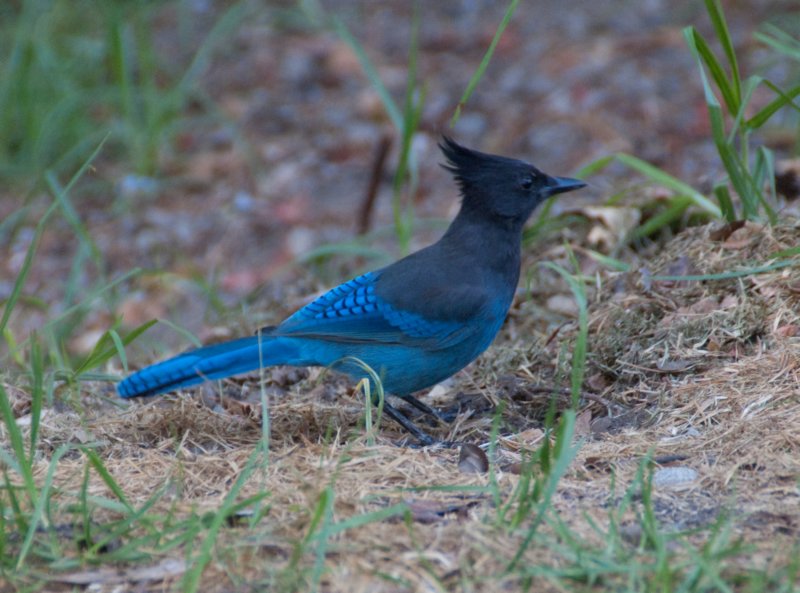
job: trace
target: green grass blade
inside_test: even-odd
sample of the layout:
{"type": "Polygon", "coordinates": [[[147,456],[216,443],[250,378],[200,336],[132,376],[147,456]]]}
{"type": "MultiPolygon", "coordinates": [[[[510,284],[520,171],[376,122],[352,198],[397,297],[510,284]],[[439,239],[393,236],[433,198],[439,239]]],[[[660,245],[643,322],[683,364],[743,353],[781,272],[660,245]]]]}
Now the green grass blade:
{"type": "Polygon", "coordinates": [[[746,122],[749,129],[757,129],[764,125],[775,113],[785,106],[788,106],[800,113],[800,104],[794,101],[800,94],[800,84],[788,90],[784,91],[768,80],[763,80],[764,84],[776,93],[778,96],[755,114],[746,122]]]}
{"type": "MultiPolygon", "coordinates": [[[[5,521],[7,516],[9,520],[9,525],[13,522],[14,527],[21,532],[26,530],[28,522],[26,510],[23,510],[23,506],[17,495],[17,489],[9,474],[9,469],[14,469],[16,461],[14,461],[4,448],[0,448],[0,460],[5,461],[1,466],[3,478],[4,497],[0,498],[0,504],[8,504],[8,509],[9,515],[3,514],[1,521],[5,521]]],[[[6,507],[0,505],[0,510],[6,512],[6,507]]],[[[7,532],[0,532],[1,536],[7,532]]]]}
{"type": "Polygon", "coordinates": [[[48,221],[51,216],[60,205],[55,201],[47,210],[37,224],[33,239],[28,247],[24,261],[10,294],[6,301],[2,317],[0,320],[0,332],[4,331],[10,318],[12,312],[20,296],[26,280],[31,269],[33,259],[48,221]]]}
{"type": "MultiPolygon", "coordinates": [[[[334,490],[332,485],[328,485],[321,494],[309,531],[308,536],[311,536],[317,529],[317,525],[321,525],[318,531],[318,539],[314,557],[314,563],[311,576],[311,591],[314,592],[318,591],[324,569],[324,563],[328,547],[328,543],[332,535],[330,529],[333,513],[333,506],[335,495],[334,490]]],[[[306,544],[310,539],[310,537],[306,539],[306,544]]]]}
{"type": "Polygon", "coordinates": [[[191,342],[194,347],[200,347],[203,345],[199,338],[192,333],[188,330],[182,327],[167,319],[157,319],[158,323],[161,323],[169,327],[179,334],[187,338],[191,342]]]}
{"type": "Polygon", "coordinates": [[[265,463],[269,464],[270,456],[269,446],[271,425],[270,422],[270,403],[266,388],[266,371],[267,365],[264,359],[264,355],[263,348],[264,344],[263,333],[263,328],[259,328],[255,333],[258,338],[259,370],[259,394],[262,414],[261,433],[259,444],[262,449],[265,463]]]}
{"type": "MultiPolygon", "coordinates": [[[[363,392],[365,403],[365,426],[366,438],[368,446],[375,446],[375,428],[373,425],[373,415],[372,406],[373,398],[371,392],[371,385],[368,379],[365,378],[360,380],[356,386],[356,390],[363,392]]],[[[383,406],[383,398],[379,396],[379,406],[383,406]]]]}
{"type": "Polygon", "coordinates": [[[718,184],[713,187],[713,192],[719,202],[723,218],[730,222],[736,220],[736,212],[727,184],[718,184]]]}
{"type": "Polygon", "coordinates": [[[771,224],[774,225],[778,222],[776,214],[767,197],[770,197],[773,203],[777,201],[777,193],[775,177],[775,169],[774,156],[771,150],[763,146],[759,146],[756,152],[754,168],[752,176],[752,183],[757,190],[757,195],[760,200],[760,206],[764,209],[771,224]],[[765,186],[769,188],[769,196],[764,195],[764,192],[760,189],[765,186]]]}
{"type": "MultiPolygon", "coordinates": [[[[113,500],[91,496],[87,496],[87,501],[100,508],[112,509],[116,512],[125,515],[120,521],[102,537],[93,542],[86,554],[90,555],[99,554],[101,549],[111,542],[121,539],[134,530],[145,525],[144,519],[148,512],[170,489],[172,485],[167,481],[159,488],[137,509],[132,513],[124,506],[113,500]]],[[[131,547],[136,547],[136,541],[128,541],[125,545],[131,547]]]]}
{"type": "Polygon", "coordinates": [[[13,457],[0,447],[1,458],[21,476],[30,504],[34,507],[38,501],[38,492],[33,477],[33,469],[25,450],[24,441],[21,430],[17,424],[11,404],[6,391],[0,382],[0,413],[4,422],[13,454],[13,457]]]}
{"type": "Polygon", "coordinates": [[[6,328],[2,333],[4,339],[8,350],[8,355],[14,363],[21,367],[25,366],[25,361],[19,346],[13,334],[9,328],[6,328]]]}
{"type": "Polygon", "coordinates": [[[726,280],[744,277],[761,274],[788,267],[800,267],[800,261],[794,260],[782,260],[780,261],[751,268],[720,273],[697,275],[687,275],[683,276],[675,275],[657,275],[651,276],[651,279],[657,281],[707,281],[726,280]]]}
{"type": "Polygon", "coordinates": [[[535,516],[523,540],[518,547],[512,559],[506,568],[506,573],[512,572],[520,562],[533,540],[549,509],[559,481],[577,454],[579,447],[572,445],[576,415],[574,410],[565,410],[560,422],[556,437],[556,444],[553,451],[554,462],[546,479],[539,502],[536,506],[535,516]]]}
{"type": "Polygon", "coordinates": [[[330,243],[313,249],[303,254],[297,259],[301,263],[311,262],[338,255],[345,255],[357,257],[361,257],[371,260],[384,260],[388,261],[391,255],[385,250],[364,244],[356,240],[337,243],[330,243]]]}
{"type": "MultiPolygon", "coordinates": [[[[0,322],[0,334],[4,331],[24,285],[31,268],[34,256],[49,219],[59,206],[57,199],[47,210],[37,224],[33,239],[29,246],[22,266],[10,295],[6,302],[0,322]]],[[[101,150],[108,136],[108,134],[85,161],[63,189],[63,193],[67,194],[88,169],[101,150]]]]}
{"type": "Polygon", "coordinates": [[[191,563],[191,568],[185,573],[182,583],[182,590],[186,593],[194,593],[200,590],[202,573],[211,559],[213,549],[219,532],[226,520],[230,516],[230,512],[236,505],[236,499],[245,483],[249,479],[256,467],[256,462],[261,455],[261,448],[256,447],[248,458],[247,462],[234,483],[225,497],[221,506],[214,514],[198,553],[191,563]]]}
{"type": "Polygon", "coordinates": [[[31,402],[31,408],[30,412],[31,422],[31,427],[29,441],[29,458],[26,463],[31,467],[34,463],[39,431],[44,398],[44,364],[41,347],[37,335],[31,336],[30,359],[30,368],[31,382],[30,386],[31,402]]]}
{"type": "MultiPolygon", "coordinates": [[[[758,87],[763,82],[763,78],[756,76],[750,76],[745,82],[743,86],[743,95],[739,111],[733,113],[734,117],[727,138],[727,143],[733,145],[736,143],[737,135],[741,136],[745,141],[751,130],[747,128],[741,129],[748,123],[747,113],[753,94],[758,87]]],[[[746,144],[741,147],[744,155],[748,147],[746,144]]]]}
{"type": "Polygon", "coordinates": [[[597,159],[580,168],[575,175],[577,178],[584,179],[601,171],[614,162],[616,156],[612,154],[597,159]]]}
{"type": "Polygon", "coordinates": [[[419,3],[415,2],[412,22],[408,64],[408,71],[404,107],[401,143],[399,161],[393,180],[393,211],[395,230],[402,254],[408,251],[412,235],[413,213],[413,196],[415,195],[418,182],[418,171],[411,148],[414,135],[418,127],[424,101],[424,92],[418,92],[417,69],[418,54],[419,12],[419,3]],[[409,177],[409,187],[408,192],[409,198],[406,202],[406,208],[402,209],[402,188],[407,176],[409,177]]]}
{"type": "MultiPolygon", "coordinates": [[[[578,278],[563,268],[551,262],[544,262],[545,266],[557,272],[567,283],[578,306],[579,314],[579,329],[573,352],[571,376],[572,402],[572,407],[577,410],[585,373],[588,335],[588,302],[585,288],[578,278]]],[[[577,262],[573,260],[574,269],[579,270],[577,262]]]]}
{"type": "Polygon", "coordinates": [[[753,34],[755,39],[767,45],[773,49],[794,59],[800,61],[800,40],[772,24],[767,24],[763,26],[763,32],[759,31],[753,34]]]}
{"type": "Polygon", "coordinates": [[[700,74],[709,115],[714,142],[728,176],[742,203],[743,209],[743,217],[747,219],[754,219],[758,213],[758,204],[761,200],[760,189],[753,184],[743,157],[737,153],[731,139],[725,134],[724,117],[721,106],[711,88],[703,67],[703,61],[696,41],[700,38],[692,28],[688,28],[683,30],[688,44],[698,64],[700,74]]]}
{"type": "Polygon", "coordinates": [[[541,235],[544,229],[549,225],[550,221],[549,215],[555,202],[555,197],[548,198],[541,208],[534,223],[526,227],[523,232],[523,244],[527,246],[541,235]]]}
{"type": "Polygon", "coordinates": [[[376,69],[367,55],[363,47],[350,32],[342,20],[335,16],[332,21],[335,29],[340,38],[353,50],[370,84],[378,95],[382,102],[387,114],[395,129],[399,131],[403,130],[403,119],[400,110],[383,83],[376,69]]]}
{"type": "Polygon", "coordinates": [[[352,364],[360,368],[367,376],[367,380],[360,383],[363,392],[365,396],[365,421],[367,434],[370,445],[374,444],[374,432],[379,428],[382,417],[385,395],[381,378],[377,372],[365,362],[358,358],[354,357],[345,357],[331,364],[330,368],[334,368],[339,364],[347,363],[352,364]],[[373,405],[377,407],[377,415],[373,422],[372,409],[373,405]],[[374,395],[372,392],[373,385],[375,390],[374,395]]]}
{"type": "Polygon", "coordinates": [[[90,463],[101,479],[123,505],[129,513],[134,513],[133,508],[128,501],[122,489],[104,465],[102,461],[95,451],[88,447],[81,447],[81,449],[87,457],[90,463]]]}
{"type": "Polygon", "coordinates": [[[680,219],[692,203],[690,198],[684,196],[680,196],[670,201],[668,206],[663,210],[650,218],[645,222],[639,226],[631,230],[626,238],[626,242],[635,241],[649,236],[661,229],[680,219]]]}
{"type": "MultiPolygon", "coordinates": [[[[753,220],[758,218],[759,206],[766,204],[761,183],[756,180],[755,173],[750,171],[745,155],[740,155],[736,150],[734,145],[726,142],[719,142],[716,147],[725,168],[728,173],[731,184],[739,197],[743,207],[743,218],[753,220]]],[[[774,213],[768,205],[767,213],[770,220],[774,220],[774,213]]]]}
{"type": "Polygon", "coordinates": [[[119,355],[126,373],[128,370],[124,347],[128,345],[151,327],[158,322],[154,319],[140,325],[129,332],[122,339],[113,328],[104,333],[95,345],[92,351],[86,358],[73,372],[76,378],[87,371],[95,368],[105,363],[115,355],[119,355]]]}
{"type": "Polygon", "coordinates": [[[80,525],[82,532],[83,541],[87,543],[93,541],[92,535],[91,512],[91,508],[88,502],[88,493],[91,474],[89,464],[85,463],[81,484],[78,495],[77,513],[81,517],[80,525]]]}
{"type": "MultiPolygon", "coordinates": [[[[394,517],[402,516],[409,512],[408,504],[404,503],[400,503],[375,511],[365,513],[348,518],[330,525],[325,535],[329,536],[334,536],[352,529],[356,529],[373,523],[385,521],[394,517]]],[[[323,534],[318,533],[311,540],[319,539],[323,534]]]]}
{"type": "Polygon", "coordinates": [[[733,44],[726,21],[720,0],[705,0],[706,8],[718,38],[722,46],[729,65],[731,78],[729,88],[733,96],[733,102],[727,104],[732,113],[738,112],[742,102],[741,89],[741,78],[737,59],[733,44]]]}
{"type": "MultiPolygon", "coordinates": [[[[732,185],[739,198],[743,208],[742,216],[746,219],[753,219],[757,216],[760,188],[754,187],[745,164],[732,145],[717,139],[715,134],[715,141],[718,153],[732,185]]],[[[718,117],[722,117],[720,112],[718,117]]]]}
{"type": "Polygon", "coordinates": [[[125,372],[128,372],[127,358],[125,352],[125,344],[120,336],[117,331],[112,329],[107,333],[109,333],[114,345],[114,349],[115,353],[119,356],[125,372]]]}
{"type": "Polygon", "coordinates": [[[92,152],[70,179],[62,191],[64,194],[69,194],[74,186],[83,176],[89,169],[94,161],[100,153],[103,147],[110,136],[110,132],[105,134],[105,135],[92,152]]]}
{"type": "Polygon", "coordinates": [[[56,469],[57,469],[59,460],[68,452],[73,449],[72,445],[67,444],[59,447],[53,454],[50,460],[46,477],[31,515],[27,533],[20,550],[16,565],[18,570],[23,566],[32,545],[34,537],[40,525],[47,525],[46,514],[46,506],[49,505],[51,492],[56,469]]]}
{"type": "Polygon", "coordinates": [[[65,219],[73,229],[82,244],[86,246],[87,250],[91,253],[93,262],[101,272],[103,269],[103,258],[102,253],[91,236],[84,223],[80,220],[80,216],[71,201],[67,192],[61,186],[52,170],[45,172],[45,179],[48,187],[55,201],[59,203],[65,219]]]}
{"type": "Polygon", "coordinates": [[[708,44],[693,27],[688,27],[685,31],[691,39],[691,45],[699,61],[707,67],[712,78],[720,92],[726,105],[731,113],[738,113],[741,103],[737,95],[722,66],[716,58],[708,44]]]}
{"type": "Polygon", "coordinates": [[[454,127],[460,116],[462,110],[474,91],[487,68],[502,35],[510,21],[519,3],[519,0],[512,0],[509,5],[500,24],[497,29],[493,38],[478,68],[471,78],[455,110],[450,122],[451,128],[454,127]]]}
{"type": "Polygon", "coordinates": [[[248,5],[247,1],[240,1],[227,8],[223,15],[217,19],[209,32],[205,37],[193,57],[176,88],[181,95],[186,95],[196,80],[202,75],[211,59],[211,55],[215,48],[220,44],[228,43],[234,30],[244,21],[247,13],[248,5]]]}
{"type": "Polygon", "coordinates": [[[606,255],[591,249],[584,249],[585,253],[594,260],[608,268],[614,271],[621,272],[629,272],[632,266],[628,263],[618,259],[606,255]]]}
{"type": "Polygon", "coordinates": [[[119,100],[119,106],[124,120],[130,124],[137,120],[134,108],[135,97],[133,92],[132,69],[129,57],[131,53],[125,45],[124,23],[120,12],[121,6],[112,3],[105,6],[112,12],[108,15],[109,41],[109,65],[119,100]]]}
{"type": "Polygon", "coordinates": [[[670,175],[664,171],[636,157],[623,153],[619,153],[615,155],[616,160],[640,173],[655,182],[667,188],[672,190],[678,194],[687,197],[693,203],[713,216],[717,218],[721,217],[721,212],[720,208],[702,194],[687,184],[670,175]]]}
{"type": "Polygon", "coordinates": [[[771,258],[782,258],[791,257],[796,255],[800,255],[800,245],[794,247],[785,249],[771,254],[771,258]]]}
{"type": "Polygon", "coordinates": [[[62,321],[71,315],[89,306],[94,300],[127,280],[140,274],[141,270],[136,268],[127,272],[118,278],[103,286],[90,292],[84,299],[67,309],[56,317],[44,324],[44,329],[48,330],[62,321]]]}

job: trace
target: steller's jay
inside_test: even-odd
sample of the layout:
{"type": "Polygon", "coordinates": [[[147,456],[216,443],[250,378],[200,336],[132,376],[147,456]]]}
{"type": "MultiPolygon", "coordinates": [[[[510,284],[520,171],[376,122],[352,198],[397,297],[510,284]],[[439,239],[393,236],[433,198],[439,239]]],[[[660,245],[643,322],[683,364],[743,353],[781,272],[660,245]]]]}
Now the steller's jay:
{"type": "MultiPolygon", "coordinates": [[[[399,397],[425,412],[440,417],[437,412],[410,395],[446,379],[470,363],[490,345],[505,320],[517,286],[521,262],[522,227],[536,207],[550,196],[586,186],[581,180],[548,176],[526,162],[466,149],[445,136],[440,147],[459,186],[462,200],[460,210],[444,235],[437,242],[386,267],[362,275],[333,288],[274,327],[266,327],[256,335],[196,349],[138,371],[118,384],[118,393],[125,398],[152,395],[273,365],[332,366],[356,378],[367,375],[359,360],[380,375],[385,392],[399,397]]],[[[384,411],[425,445],[436,442],[390,405],[384,404],[384,411]]]]}

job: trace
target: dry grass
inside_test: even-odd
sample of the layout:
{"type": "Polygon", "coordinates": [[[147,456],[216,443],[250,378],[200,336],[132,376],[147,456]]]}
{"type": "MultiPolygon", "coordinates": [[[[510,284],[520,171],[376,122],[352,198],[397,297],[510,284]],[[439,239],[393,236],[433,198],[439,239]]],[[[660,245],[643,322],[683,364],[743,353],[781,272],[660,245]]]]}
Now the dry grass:
{"type": "MultiPolygon", "coordinates": [[[[566,579],[577,550],[603,550],[618,521],[621,553],[645,563],[655,554],[645,543],[641,507],[636,501],[618,516],[616,510],[648,455],[657,460],[651,509],[663,534],[693,529],[687,540],[702,548],[720,524],[750,547],[732,552],[724,571],[774,570],[790,562],[800,535],[800,281],[796,265],[746,277],[700,282],[655,280],[651,276],[727,273],[768,260],[771,253],[794,246],[800,227],[763,228],[750,223],[723,242],[710,240],[708,227],[686,231],[635,272],[605,278],[591,309],[588,385],[593,396],[577,416],[576,437],[584,442],[552,499],[552,512],[521,564],[532,576],[532,591],[597,590],[626,581],[611,571],[592,585],[585,573],[566,579]],[[669,467],[695,471],[687,481],[662,485],[658,471],[669,467]]],[[[343,381],[317,372],[269,375],[271,448],[240,493],[240,498],[267,491],[265,516],[250,530],[244,518],[221,529],[212,560],[203,573],[201,590],[304,590],[311,578],[318,542],[320,501],[332,494],[330,525],[406,503],[408,512],[335,533],[325,541],[320,591],[516,591],[526,582],[519,571],[503,573],[523,540],[530,517],[515,528],[509,518],[518,505],[519,462],[543,442],[542,419],[550,394],[534,387],[558,382],[559,341],[570,341],[570,327],[563,328],[556,341],[530,340],[516,312],[503,342],[444,390],[436,388],[429,401],[472,407],[450,428],[425,427],[441,435],[487,446],[497,401],[505,401],[493,475],[460,472],[457,450],[397,447],[402,437],[391,424],[382,425],[372,446],[360,426],[363,408],[343,381]]],[[[242,397],[237,382],[231,384],[235,399],[222,398],[206,388],[204,398],[167,397],[119,408],[85,392],[82,410],[46,410],[42,423],[40,456],[34,466],[37,483],[42,484],[52,452],[62,443],[92,445],[134,509],[161,492],[152,510],[169,534],[168,523],[217,510],[261,438],[258,389],[242,397]]],[[[55,581],[86,575],[98,590],[170,590],[183,574],[186,545],[153,551],[153,566],[170,557],[180,564],[146,579],[129,573],[67,572],[55,581]]],[[[56,524],[75,523],[67,510],[82,487],[87,458],[76,450],[58,463],[52,500],[56,524]]],[[[90,472],[88,495],[114,498],[97,472],[90,472]]],[[[97,508],[91,518],[99,525],[120,516],[115,510],[97,508]]],[[[13,390],[19,416],[25,417],[24,392],[13,390]]],[[[41,576],[31,573],[21,579],[41,585],[41,576]]],[[[680,558],[687,551],[679,546],[669,551],[680,558]]]]}

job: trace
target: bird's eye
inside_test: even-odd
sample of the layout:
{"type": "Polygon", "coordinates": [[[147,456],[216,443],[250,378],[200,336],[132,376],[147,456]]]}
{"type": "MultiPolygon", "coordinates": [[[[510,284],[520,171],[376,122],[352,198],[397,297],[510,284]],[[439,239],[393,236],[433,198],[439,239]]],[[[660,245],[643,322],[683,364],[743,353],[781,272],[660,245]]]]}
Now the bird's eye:
{"type": "Polygon", "coordinates": [[[532,188],[534,184],[534,180],[533,176],[527,176],[521,181],[520,185],[522,189],[527,190],[531,189],[532,188]]]}

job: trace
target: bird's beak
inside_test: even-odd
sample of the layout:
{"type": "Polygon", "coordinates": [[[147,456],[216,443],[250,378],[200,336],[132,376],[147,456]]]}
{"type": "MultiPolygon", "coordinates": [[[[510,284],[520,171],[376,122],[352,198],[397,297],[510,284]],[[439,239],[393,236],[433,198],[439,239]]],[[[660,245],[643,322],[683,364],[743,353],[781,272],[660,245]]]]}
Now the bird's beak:
{"type": "Polygon", "coordinates": [[[549,194],[552,195],[563,193],[579,189],[584,187],[588,184],[580,180],[562,177],[551,177],[553,183],[549,184],[549,194]]]}

